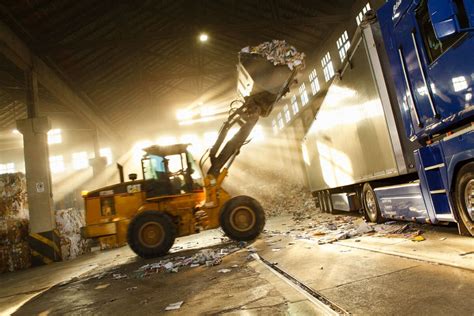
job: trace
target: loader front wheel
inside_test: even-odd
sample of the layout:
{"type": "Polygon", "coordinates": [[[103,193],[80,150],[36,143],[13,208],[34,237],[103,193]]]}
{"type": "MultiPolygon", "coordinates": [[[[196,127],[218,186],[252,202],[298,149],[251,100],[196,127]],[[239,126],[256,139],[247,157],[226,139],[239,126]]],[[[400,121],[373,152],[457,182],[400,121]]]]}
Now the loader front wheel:
{"type": "Polygon", "coordinates": [[[258,201],[248,196],[238,196],[231,199],[225,203],[222,209],[220,217],[220,224],[226,235],[233,240],[242,241],[247,241],[255,239],[263,230],[265,223],[265,216],[263,208],[258,201]]]}
{"type": "Polygon", "coordinates": [[[167,214],[156,211],[144,211],[144,212],[137,214],[132,220],[129,225],[127,233],[127,240],[130,247],[138,256],[145,258],[153,258],[165,255],[172,246],[176,237],[176,227],[171,218],[167,214]]]}

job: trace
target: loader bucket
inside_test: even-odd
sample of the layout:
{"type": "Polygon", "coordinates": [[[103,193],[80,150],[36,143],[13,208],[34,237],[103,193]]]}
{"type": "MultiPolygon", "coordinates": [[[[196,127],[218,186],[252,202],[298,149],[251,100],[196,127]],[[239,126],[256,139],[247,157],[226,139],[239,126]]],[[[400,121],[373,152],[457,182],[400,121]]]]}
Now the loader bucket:
{"type": "Polygon", "coordinates": [[[259,55],[240,52],[239,56],[239,63],[237,67],[238,71],[238,92],[244,97],[254,97],[265,98],[266,106],[262,114],[265,118],[270,113],[275,103],[286,93],[298,70],[291,70],[285,65],[279,65],[275,66],[265,58],[259,55]]]}

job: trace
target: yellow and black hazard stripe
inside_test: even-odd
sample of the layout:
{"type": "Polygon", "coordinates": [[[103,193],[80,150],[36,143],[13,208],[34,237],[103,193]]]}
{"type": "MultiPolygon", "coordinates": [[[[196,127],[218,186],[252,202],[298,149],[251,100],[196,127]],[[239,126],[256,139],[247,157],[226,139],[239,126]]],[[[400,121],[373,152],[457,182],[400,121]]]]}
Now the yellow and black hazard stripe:
{"type": "Polygon", "coordinates": [[[36,266],[41,265],[49,264],[56,261],[61,261],[60,240],[59,235],[57,230],[50,231],[38,233],[29,233],[29,243],[31,251],[32,259],[32,265],[36,266]]]}

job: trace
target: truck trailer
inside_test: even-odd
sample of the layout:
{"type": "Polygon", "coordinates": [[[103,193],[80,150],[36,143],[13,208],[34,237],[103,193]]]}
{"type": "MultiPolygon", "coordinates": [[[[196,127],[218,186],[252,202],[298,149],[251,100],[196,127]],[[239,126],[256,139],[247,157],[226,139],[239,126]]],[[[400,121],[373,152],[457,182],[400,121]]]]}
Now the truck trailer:
{"type": "Polygon", "coordinates": [[[474,235],[474,106],[473,98],[474,78],[474,0],[390,0],[375,13],[369,12],[355,34],[348,56],[330,86],[318,112],[302,143],[302,150],[310,188],[319,207],[325,212],[362,210],[367,220],[380,223],[387,219],[394,219],[436,224],[454,222],[462,235],[474,235]]]}

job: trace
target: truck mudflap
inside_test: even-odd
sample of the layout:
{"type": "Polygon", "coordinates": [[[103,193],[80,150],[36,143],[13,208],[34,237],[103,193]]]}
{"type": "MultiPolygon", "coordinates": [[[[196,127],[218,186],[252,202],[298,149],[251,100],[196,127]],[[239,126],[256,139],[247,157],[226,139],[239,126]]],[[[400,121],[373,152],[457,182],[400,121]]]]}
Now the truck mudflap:
{"type": "Polygon", "coordinates": [[[374,189],[382,217],[389,219],[395,219],[413,221],[424,223],[430,222],[428,213],[419,182],[405,184],[378,188],[374,189]]]}

